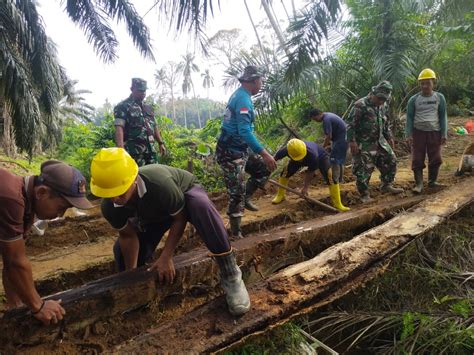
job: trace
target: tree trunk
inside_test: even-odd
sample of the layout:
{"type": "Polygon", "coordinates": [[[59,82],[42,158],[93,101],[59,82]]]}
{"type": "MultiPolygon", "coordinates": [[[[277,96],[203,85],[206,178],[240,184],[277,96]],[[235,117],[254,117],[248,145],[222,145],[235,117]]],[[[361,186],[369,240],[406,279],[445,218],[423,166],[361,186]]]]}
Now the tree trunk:
{"type": "Polygon", "coordinates": [[[197,115],[199,128],[202,128],[201,118],[200,113],[199,102],[196,97],[195,92],[194,85],[192,86],[193,94],[193,99],[194,99],[197,112],[197,115]]]}
{"type": "Polygon", "coordinates": [[[290,54],[287,48],[285,40],[282,32],[277,21],[276,20],[271,10],[270,5],[267,0],[261,0],[261,3],[266,13],[272,27],[275,32],[280,43],[281,48],[285,51],[286,55],[289,56],[290,54]]]}
{"type": "Polygon", "coordinates": [[[249,18],[250,21],[258,42],[260,49],[262,52],[263,57],[265,61],[266,66],[269,68],[270,66],[270,62],[268,58],[267,54],[264,47],[263,46],[259,35],[257,29],[255,25],[250,11],[246,0],[244,0],[244,2],[249,18]]]}
{"type": "Polygon", "coordinates": [[[6,109],[6,105],[4,101],[0,99],[0,145],[3,149],[5,155],[12,158],[16,156],[17,150],[13,129],[11,117],[6,109]]]}

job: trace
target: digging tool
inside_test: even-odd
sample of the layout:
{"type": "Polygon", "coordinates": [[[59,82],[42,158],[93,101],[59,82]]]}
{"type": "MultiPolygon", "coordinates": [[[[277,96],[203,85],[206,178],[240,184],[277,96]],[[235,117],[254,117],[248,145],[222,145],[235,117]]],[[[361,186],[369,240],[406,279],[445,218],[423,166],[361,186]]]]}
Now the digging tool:
{"type": "Polygon", "coordinates": [[[340,211],[335,208],[317,200],[305,195],[298,191],[294,189],[281,184],[276,181],[272,179],[267,180],[272,184],[295,194],[303,198],[310,203],[318,206],[322,208],[327,211],[332,212],[339,213],[340,211]]]}

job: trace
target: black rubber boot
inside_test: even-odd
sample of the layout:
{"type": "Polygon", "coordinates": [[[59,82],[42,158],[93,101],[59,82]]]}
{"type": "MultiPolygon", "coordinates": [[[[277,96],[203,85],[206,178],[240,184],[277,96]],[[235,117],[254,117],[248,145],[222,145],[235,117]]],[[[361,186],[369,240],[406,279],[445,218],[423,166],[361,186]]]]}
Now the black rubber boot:
{"type": "Polygon", "coordinates": [[[360,193],[361,197],[360,199],[363,204],[368,203],[373,201],[368,190],[361,192],[360,193]]]}
{"type": "Polygon", "coordinates": [[[437,181],[439,172],[439,166],[435,168],[429,168],[428,171],[428,187],[432,188],[443,187],[443,185],[438,183],[437,181]]]}
{"type": "Polygon", "coordinates": [[[213,255],[220,269],[220,284],[226,295],[226,299],[229,311],[232,315],[239,316],[244,314],[250,310],[250,301],[248,292],[242,278],[242,273],[236,262],[234,253],[232,251],[225,255],[213,255]]]}
{"type": "Polygon", "coordinates": [[[254,204],[251,200],[251,198],[254,193],[258,188],[253,181],[254,180],[248,180],[246,184],[245,206],[246,209],[252,211],[257,211],[259,210],[258,206],[254,204]]]}
{"type": "Polygon", "coordinates": [[[392,185],[394,184],[388,183],[384,183],[381,185],[381,189],[380,189],[382,193],[400,194],[401,193],[404,191],[402,188],[397,188],[392,185]]]}
{"type": "Polygon", "coordinates": [[[233,237],[236,239],[240,239],[244,237],[243,236],[241,230],[241,221],[242,217],[232,217],[232,215],[229,219],[230,223],[230,227],[232,236],[233,237]]]}
{"type": "Polygon", "coordinates": [[[423,188],[423,171],[422,169],[418,169],[413,171],[414,173],[415,185],[412,189],[413,192],[418,194],[422,192],[423,188]]]}

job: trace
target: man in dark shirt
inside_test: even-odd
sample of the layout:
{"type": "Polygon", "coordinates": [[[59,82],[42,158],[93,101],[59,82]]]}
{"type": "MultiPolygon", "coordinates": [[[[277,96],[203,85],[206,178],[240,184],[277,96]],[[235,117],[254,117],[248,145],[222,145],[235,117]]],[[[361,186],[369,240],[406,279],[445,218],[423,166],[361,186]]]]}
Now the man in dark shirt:
{"type": "Polygon", "coordinates": [[[148,270],[158,272],[159,281],[171,283],[175,276],[173,257],[174,251],[182,236],[188,221],[192,223],[219,266],[222,287],[226,293],[226,298],[231,314],[242,315],[250,309],[250,300],[232,249],[230,245],[224,224],[219,214],[205,192],[192,174],[184,170],[158,164],[152,164],[139,168],[130,155],[123,148],[107,148],[100,151],[93,159],[91,166],[91,192],[102,199],[102,213],[112,227],[118,230],[119,237],[114,247],[115,260],[120,271],[136,268],[150,261],[157,246],[165,232],[169,231],[163,250],[158,258],[148,270]]]}
{"type": "MultiPolygon", "coordinates": [[[[331,197],[334,207],[342,211],[346,211],[350,209],[342,205],[340,195],[339,184],[335,184],[331,183],[332,178],[328,177],[331,173],[329,159],[325,150],[314,142],[305,142],[299,139],[291,139],[284,148],[280,149],[274,156],[276,161],[288,156],[290,159],[287,166],[282,172],[279,179],[280,184],[287,186],[290,177],[303,167],[307,167],[304,179],[304,184],[301,193],[307,195],[309,186],[316,170],[319,169],[330,190],[331,197]]],[[[280,204],[285,198],[286,189],[279,188],[275,197],[272,201],[273,204],[280,204]]]]}
{"type": "Polygon", "coordinates": [[[46,325],[57,322],[63,318],[65,311],[60,305],[60,301],[50,300],[45,301],[41,299],[34,285],[31,265],[26,255],[24,237],[32,226],[35,216],[41,220],[52,219],[62,216],[67,209],[73,206],[82,209],[91,208],[92,206],[85,196],[86,190],[86,181],[78,170],[62,162],[50,160],[45,162],[41,165],[41,171],[39,176],[33,176],[21,177],[11,173],[4,169],[0,169],[0,250],[3,261],[3,270],[2,279],[9,308],[15,308],[25,305],[31,310],[31,314],[46,325]]]}
{"type": "Polygon", "coordinates": [[[327,112],[323,112],[316,108],[309,111],[309,118],[317,122],[322,122],[325,139],[323,146],[326,149],[331,148],[330,157],[331,168],[333,175],[333,179],[336,184],[341,183],[344,175],[344,163],[345,163],[348,146],[346,135],[346,125],[342,118],[333,113],[327,112]],[[332,140],[332,146],[330,145],[332,140]]]}

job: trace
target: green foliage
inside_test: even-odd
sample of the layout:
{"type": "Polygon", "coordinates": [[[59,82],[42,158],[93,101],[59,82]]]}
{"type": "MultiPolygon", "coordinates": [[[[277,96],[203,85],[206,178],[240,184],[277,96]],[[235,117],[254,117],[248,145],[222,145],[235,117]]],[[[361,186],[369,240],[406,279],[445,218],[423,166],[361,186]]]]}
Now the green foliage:
{"type": "Polygon", "coordinates": [[[112,115],[106,114],[100,121],[100,125],[96,125],[92,123],[79,123],[71,119],[67,121],[63,129],[63,138],[56,151],[56,158],[66,162],[76,167],[81,171],[88,181],[90,181],[90,164],[94,155],[96,154],[98,150],[104,147],[110,147],[114,146],[114,128],[112,115]]]}
{"type": "Polygon", "coordinates": [[[268,355],[275,354],[297,354],[301,352],[300,344],[305,341],[300,332],[300,327],[294,323],[290,322],[271,331],[263,337],[261,337],[248,343],[237,349],[224,353],[228,355],[239,355],[262,354],[268,355]]]}
{"type": "Polygon", "coordinates": [[[474,305],[472,284],[474,229],[471,206],[459,216],[432,231],[421,240],[405,249],[404,253],[393,260],[388,271],[381,276],[367,284],[363,289],[353,293],[331,305],[335,311],[321,312],[312,320],[303,324],[317,337],[341,352],[347,352],[358,349],[370,353],[401,354],[426,354],[431,353],[444,354],[471,354],[474,349],[474,328],[472,324],[474,305]]]}

